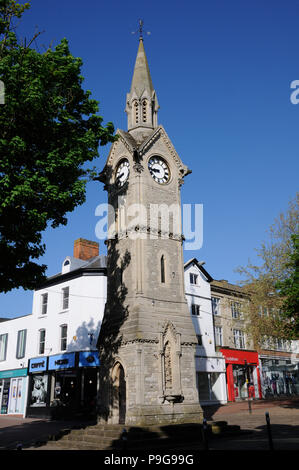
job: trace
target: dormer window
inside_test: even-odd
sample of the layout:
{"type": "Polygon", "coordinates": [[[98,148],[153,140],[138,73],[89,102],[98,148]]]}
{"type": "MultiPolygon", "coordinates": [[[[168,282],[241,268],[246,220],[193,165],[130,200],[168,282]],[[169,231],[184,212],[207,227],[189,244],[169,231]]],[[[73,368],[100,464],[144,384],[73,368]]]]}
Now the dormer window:
{"type": "Polygon", "coordinates": [[[62,265],[62,274],[69,272],[71,268],[71,261],[68,256],[64,261],[62,265]]]}

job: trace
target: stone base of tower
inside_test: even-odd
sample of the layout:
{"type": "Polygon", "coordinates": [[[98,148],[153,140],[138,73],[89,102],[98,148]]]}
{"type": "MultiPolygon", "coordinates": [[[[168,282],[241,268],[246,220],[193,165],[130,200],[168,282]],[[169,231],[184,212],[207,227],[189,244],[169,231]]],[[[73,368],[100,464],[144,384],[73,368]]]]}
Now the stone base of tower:
{"type": "MultiPolygon", "coordinates": [[[[201,424],[203,421],[203,411],[199,403],[191,404],[173,403],[175,404],[163,405],[150,405],[136,406],[127,410],[125,418],[122,422],[123,425],[134,426],[150,426],[169,425],[193,423],[201,424]]],[[[98,418],[98,423],[105,424],[119,424],[120,422],[118,416],[105,414],[101,414],[98,418]]]]}
{"type": "Polygon", "coordinates": [[[203,419],[203,411],[200,404],[191,404],[173,403],[175,404],[163,405],[149,405],[137,406],[127,410],[125,425],[130,425],[143,426],[158,425],[180,424],[191,423],[202,423],[203,419]]]}

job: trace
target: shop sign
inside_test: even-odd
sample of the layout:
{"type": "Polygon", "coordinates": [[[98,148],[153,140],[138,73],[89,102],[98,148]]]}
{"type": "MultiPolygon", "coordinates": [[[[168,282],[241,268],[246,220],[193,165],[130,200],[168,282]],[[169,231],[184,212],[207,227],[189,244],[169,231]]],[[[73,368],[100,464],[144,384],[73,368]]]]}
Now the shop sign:
{"type": "Polygon", "coordinates": [[[98,356],[98,351],[84,351],[79,353],[79,367],[93,367],[98,366],[100,365],[99,354],[98,356]]]}
{"type": "Polygon", "coordinates": [[[3,371],[0,372],[0,379],[9,378],[19,377],[23,377],[27,376],[27,368],[22,368],[24,369],[20,369],[3,371]]]}
{"type": "Polygon", "coordinates": [[[29,372],[32,373],[45,371],[47,368],[47,357],[38,357],[40,358],[30,359],[29,368],[29,372]]]}
{"type": "Polygon", "coordinates": [[[74,368],[75,366],[75,353],[70,353],[68,354],[64,354],[52,356],[49,357],[49,362],[48,369],[50,370],[54,370],[70,368],[74,368]]]}
{"type": "Polygon", "coordinates": [[[221,352],[225,358],[226,363],[232,363],[245,364],[245,360],[248,364],[258,364],[258,355],[256,352],[244,350],[240,350],[220,349],[221,352]]]}

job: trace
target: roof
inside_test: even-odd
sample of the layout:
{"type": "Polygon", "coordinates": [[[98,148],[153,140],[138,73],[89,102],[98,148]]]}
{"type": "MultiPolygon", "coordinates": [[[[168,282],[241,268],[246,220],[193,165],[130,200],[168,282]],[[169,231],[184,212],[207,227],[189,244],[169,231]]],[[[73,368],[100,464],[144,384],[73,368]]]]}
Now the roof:
{"type": "Polygon", "coordinates": [[[211,290],[213,290],[232,295],[248,295],[244,288],[240,286],[233,284],[230,283],[226,280],[212,280],[211,285],[211,290]]]}
{"type": "Polygon", "coordinates": [[[94,275],[99,274],[106,275],[107,267],[107,257],[104,255],[100,255],[87,260],[82,260],[77,258],[71,257],[66,257],[70,262],[71,266],[69,271],[64,273],[59,273],[55,275],[48,277],[44,283],[39,286],[36,290],[44,289],[47,286],[63,282],[80,276],[87,275],[94,275]]]}
{"type": "Polygon", "coordinates": [[[192,258],[184,264],[184,269],[187,269],[191,264],[195,264],[202,273],[207,278],[208,282],[212,282],[213,280],[213,279],[210,275],[203,267],[204,262],[199,262],[196,258],[192,258]]]}

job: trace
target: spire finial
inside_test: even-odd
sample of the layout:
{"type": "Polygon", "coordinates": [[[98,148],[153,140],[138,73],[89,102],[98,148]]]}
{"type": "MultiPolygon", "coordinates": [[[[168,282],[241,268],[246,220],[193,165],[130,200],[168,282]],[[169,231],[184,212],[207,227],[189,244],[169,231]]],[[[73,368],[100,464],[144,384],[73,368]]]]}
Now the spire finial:
{"type": "MultiPolygon", "coordinates": [[[[137,31],[133,31],[132,34],[133,34],[139,33],[139,41],[143,41],[143,33],[144,33],[143,29],[144,25],[144,21],[141,19],[139,19],[139,29],[137,31]]],[[[150,35],[151,33],[148,31],[146,31],[146,34],[150,35]]]]}
{"type": "Polygon", "coordinates": [[[144,23],[142,19],[139,19],[139,40],[143,40],[143,27],[144,23]]]}

